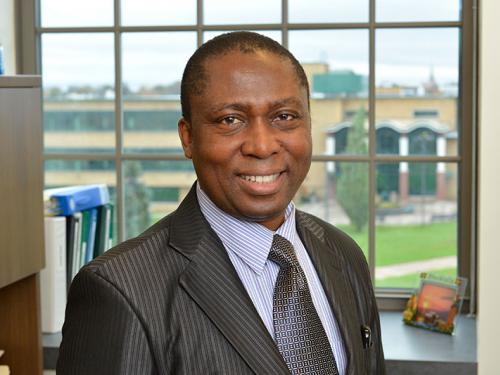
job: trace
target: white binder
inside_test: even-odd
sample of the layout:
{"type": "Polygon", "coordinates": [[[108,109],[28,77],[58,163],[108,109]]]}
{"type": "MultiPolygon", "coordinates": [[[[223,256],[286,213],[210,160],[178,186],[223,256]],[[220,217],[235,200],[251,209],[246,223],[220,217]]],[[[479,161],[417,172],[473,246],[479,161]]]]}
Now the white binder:
{"type": "Polygon", "coordinates": [[[42,332],[47,333],[53,333],[61,331],[64,320],[66,301],[66,217],[45,217],[45,253],[46,257],[45,268],[40,272],[41,302],[42,332]]]}

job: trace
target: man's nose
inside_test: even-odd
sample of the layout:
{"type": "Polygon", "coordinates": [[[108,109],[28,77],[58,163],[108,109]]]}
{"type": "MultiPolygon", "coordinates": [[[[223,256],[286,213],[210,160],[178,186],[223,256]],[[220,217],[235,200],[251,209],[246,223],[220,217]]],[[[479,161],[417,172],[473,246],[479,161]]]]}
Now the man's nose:
{"type": "Polygon", "coordinates": [[[245,133],[245,138],[242,145],[242,153],[246,156],[252,156],[260,159],[264,159],[269,157],[276,153],[278,153],[281,147],[281,144],[279,140],[279,130],[273,127],[269,120],[264,118],[257,118],[251,121],[245,133]]]}

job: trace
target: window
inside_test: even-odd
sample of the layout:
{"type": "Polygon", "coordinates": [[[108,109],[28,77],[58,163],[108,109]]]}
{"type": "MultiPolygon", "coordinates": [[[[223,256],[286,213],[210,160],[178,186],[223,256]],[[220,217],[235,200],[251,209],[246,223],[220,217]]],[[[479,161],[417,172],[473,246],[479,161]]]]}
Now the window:
{"type": "Polygon", "coordinates": [[[41,18],[34,20],[36,45],[29,50],[29,27],[25,27],[25,50],[42,53],[25,53],[24,66],[30,67],[29,58],[40,62],[31,72],[43,72],[44,81],[46,186],[80,183],[105,182],[116,191],[118,242],[133,236],[175,208],[195,179],[194,170],[183,157],[175,128],[180,113],[179,88],[182,70],[189,56],[203,41],[230,30],[255,30],[277,40],[291,50],[303,65],[311,85],[314,155],[311,170],[295,200],[298,207],[317,215],[345,230],[358,241],[366,255],[377,291],[389,293],[415,287],[420,270],[471,277],[471,207],[473,116],[472,112],[473,56],[472,4],[470,0],[437,1],[425,0],[401,2],[396,0],[317,1],[279,0],[235,3],[231,8],[239,11],[233,14],[218,0],[185,1],[180,5],[171,1],[91,0],[74,7],[61,0],[34,0],[31,5],[20,5],[26,20],[40,8],[41,18]]]}

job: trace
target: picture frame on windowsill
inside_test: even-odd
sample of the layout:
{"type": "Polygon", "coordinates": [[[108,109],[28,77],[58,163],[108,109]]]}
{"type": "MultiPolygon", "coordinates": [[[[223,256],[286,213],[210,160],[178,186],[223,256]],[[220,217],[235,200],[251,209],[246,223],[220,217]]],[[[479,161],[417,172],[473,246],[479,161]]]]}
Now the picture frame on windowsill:
{"type": "Polygon", "coordinates": [[[456,324],[456,318],[460,312],[467,283],[467,279],[460,277],[453,278],[445,277],[430,273],[421,273],[420,278],[420,286],[417,292],[411,296],[403,313],[403,320],[406,324],[420,328],[451,335],[453,334],[456,324]]]}

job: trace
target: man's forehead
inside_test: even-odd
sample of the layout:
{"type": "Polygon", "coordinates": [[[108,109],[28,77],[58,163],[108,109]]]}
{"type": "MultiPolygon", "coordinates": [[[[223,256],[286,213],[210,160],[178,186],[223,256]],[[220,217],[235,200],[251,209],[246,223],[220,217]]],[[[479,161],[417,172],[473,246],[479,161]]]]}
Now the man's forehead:
{"type": "MultiPolygon", "coordinates": [[[[205,58],[199,65],[197,72],[196,86],[190,93],[190,103],[196,106],[200,104],[199,99],[203,100],[205,106],[210,102],[218,102],[223,105],[227,97],[219,101],[215,96],[222,96],[226,93],[232,92],[239,97],[245,97],[246,90],[254,85],[259,86],[267,93],[271,95],[273,91],[284,89],[288,90],[292,84],[296,84],[297,94],[293,94],[304,104],[309,108],[309,96],[306,76],[301,74],[300,67],[286,55],[282,55],[271,51],[258,49],[249,51],[237,48],[232,50],[217,53],[205,58]]],[[[276,98],[282,99],[289,95],[282,95],[275,94],[276,98]]],[[[254,104],[258,97],[252,96],[252,100],[254,104]]],[[[246,100],[235,100],[234,102],[243,102],[246,100]]],[[[269,107],[269,100],[265,105],[269,107]]]]}
{"type": "Polygon", "coordinates": [[[207,59],[206,60],[203,65],[206,75],[209,76],[215,72],[219,68],[223,67],[226,69],[238,70],[243,71],[247,63],[252,63],[259,59],[261,63],[266,63],[276,65],[278,65],[285,70],[289,70],[291,74],[295,74],[293,71],[293,64],[286,58],[277,54],[268,51],[260,50],[242,52],[242,51],[235,49],[221,54],[215,55],[207,59]]]}

